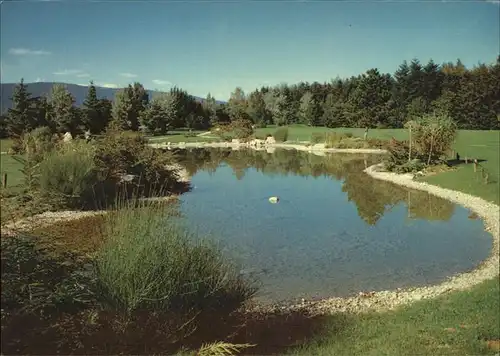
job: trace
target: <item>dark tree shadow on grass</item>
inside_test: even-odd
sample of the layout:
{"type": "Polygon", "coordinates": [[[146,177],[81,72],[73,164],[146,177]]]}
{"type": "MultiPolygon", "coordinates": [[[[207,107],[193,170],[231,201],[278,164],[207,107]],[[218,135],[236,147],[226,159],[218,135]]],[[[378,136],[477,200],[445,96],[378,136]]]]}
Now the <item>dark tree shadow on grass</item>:
{"type": "MultiPolygon", "coordinates": [[[[474,159],[468,159],[466,163],[465,159],[459,158],[461,159],[451,159],[446,161],[446,164],[451,167],[453,167],[464,164],[472,164],[474,163],[474,159]]],[[[487,162],[486,161],[488,160],[481,159],[477,159],[477,163],[487,162]]]]}

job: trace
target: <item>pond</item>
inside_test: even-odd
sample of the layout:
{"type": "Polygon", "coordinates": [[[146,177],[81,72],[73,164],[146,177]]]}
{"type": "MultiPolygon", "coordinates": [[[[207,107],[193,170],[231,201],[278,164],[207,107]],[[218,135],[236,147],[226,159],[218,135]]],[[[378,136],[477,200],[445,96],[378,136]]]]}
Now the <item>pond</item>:
{"type": "Polygon", "coordinates": [[[180,211],[188,228],[217,241],[227,254],[241,264],[242,273],[257,277],[261,284],[260,301],[278,301],[302,298],[322,298],[332,296],[348,296],[362,291],[383,290],[437,283],[454,274],[472,269],[487,257],[492,247],[492,238],[484,229],[483,223],[466,209],[424,192],[410,190],[382,181],[373,179],[361,171],[366,167],[381,160],[379,155],[330,154],[323,157],[310,153],[291,150],[277,150],[271,153],[264,151],[220,149],[190,149],[175,152],[192,177],[192,190],[181,197],[180,211]],[[279,196],[278,204],[270,204],[270,196],[279,196]]]}

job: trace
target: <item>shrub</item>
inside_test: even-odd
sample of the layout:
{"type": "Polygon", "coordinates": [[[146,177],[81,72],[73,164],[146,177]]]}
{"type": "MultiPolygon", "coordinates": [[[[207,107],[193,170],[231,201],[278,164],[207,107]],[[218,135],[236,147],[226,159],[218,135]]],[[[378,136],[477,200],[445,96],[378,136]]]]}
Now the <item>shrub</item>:
{"type": "Polygon", "coordinates": [[[399,141],[393,138],[392,138],[386,146],[386,148],[389,154],[388,155],[384,162],[387,170],[392,171],[398,173],[407,173],[411,172],[414,173],[420,171],[426,167],[425,163],[420,159],[418,158],[417,153],[412,154],[413,159],[409,160],[409,141],[399,141]]]}
{"type": "Polygon", "coordinates": [[[330,132],[326,133],[325,143],[325,147],[332,148],[337,148],[338,145],[341,140],[345,137],[344,135],[333,131],[334,132],[330,132]]]}
{"type": "Polygon", "coordinates": [[[320,142],[325,142],[326,138],[326,137],[325,133],[312,133],[311,136],[311,143],[313,144],[322,143],[320,142]]]}
{"type": "Polygon", "coordinates": [[[425,163],[418,159],[412,159],[414,160],[404,162],[404,163],[397,165],[391,162],[386,164],[385,166],[388,171],[391,171],[402,174],[405,173],[414,173],[418,172],[422,170],[426,167],[425,163]]]}
{"type": "Polygon", "coordinates": [[[42,161],[44,154],[45,154],[55,149],[58,145],[58,141],[57,136],[54,135],[49,127],[39,127],[24,135],[21,140],[22,144],[22,152],[30,155],[33,160],[38,161],[42,161]]]}
{"type": "Polygon", "coordinates": [[[251,121],[246,119],[239,119],[233,121],[230,126],[230,129],[234,135],[237,139],[248,139],[253,133],[254,132],[251,121]]]}
{"type": "Polygon", "coordinates": [[[426,161],[428,165],[432,163],[438,162],[441,157],[449,150],[457,134],[457,129],[456,125],[451,118],[445,115],[426,115],[414,121],[409,121],[405,126],[411,129],[411,134],[412,144],[418,157],[426,157],[426,161]]]}
{"type": "Polygon", "coordinates": [[[386,148],[388,152],[387,162],[393,165],[399,165],[403,164],[408,161],[409,153],[409,145],[407,141],[399,141],[393,138],[388,143],[386,148]]]}
{"type": "Polygon", "coordinates": [[[345,137],[340,140],[340,141],[336,143],[335,148],[344,149],[358,149],[369,148],[368,145],[363,139],[359,138],[349,138],[345,137]]]}
{"type": "Polygon", "coordinates": [[[131,193],[148,196],[152,194],[157,193],[161,190],[163,194],[172,190],[178,185],[178,179],[177,172],[172,166],[174,159],[171,153],[161,151],[148,146],[147,141],[143,135],[139,134],[132,135],[121,132],[113,132],[105,134],[103,138],[96,142],[96,151],[95,162],[100,175],[106,180],[105,192],[109,199],[113,200],[118,193],[116,184],[122,181],[122,177],[129,175],[134,177],[133,181],[121,184],[125,190],[131,193]]]}
{"type": "Polygon", "coordinates": [[[248,139],[253,135],[254,131],[251,120],[245,119],[237,119],[228,124],[219,124],[213,130],[222,140],[226,141],[230,141],[234,138],[242,140],[248,139]]]}
{"type": "Polygon", "coordinates": [[[379,139],[373,138],[367,138],[366,142],[368,147],[373,148],[384,149],[386,148],[388,144],[386,140],[379,139]]]}
{"type": "Polygon", "coordinates": [[[54,207],[61,208],[81,208],[88,207],[93,201],[95,188],[99,181],[97,168],[94,161],[95,151],[92,145],[82,142],[74,141],[69,144],[65,144],[59,149],[48,153],[44,155],[44,159],[39,163],[38,170],[39,173],[38,178],[40,198],[54,207]]]}
{"type": "Polygon", "coordinates": [[[238,308],[255,293],[255,288],[248,282],[242,279],[234,265],[225,261],[222,255],[214,245],[196,240],[172,221],[167,207],[148,204],[144,204],[138,208],[125,206],[111,214],[105,225],[106,242],[98,253],[96,267],[101,294],[109,304],[122,311],[129,313],[137,310],[162,311],[176,310],[180,311],[189,309],[200,310],[222,307],[232,309],[238,308]]]}
{"type": "Polygon", "coordinates": [[[286,142],[288,138],[288,131],[289,133],[288,127],[284,126],[277,128],[273,134],[273,136],[277,142],[286,142]]]}
{"type": "Polygon", "coordinates": [[[104,136],[93,144],[87,143],[82,140],[77,140],[59,145],[43,154],[42,159],[36,160],[31,154],[24,157],[13,157],[23,164],[22,172],[25,180],[25,198],[43,203],[44,208],[56,209],[67,208],[87,209],[104,208],[113,204],[118,194],[125,194],[128,198],[134,195],[149,196],[156,194],[166,195],[173,191],[185,190],[189,185],[181,181],[173,154],[149,147],[143,135],[114,131],[108,131],[104,136]]]}
{"type": "Polygon", "coordinates": [[[227,141],[231,141],[233,137],[232,134],[231,130],[231,125],[228,123],[217,123],[211,130],[211,132],[219,136],[222,140],[227,141]]]}
{"type": "Polygon", "coordinates": [[[348,149],[356,149],[379,148],[383,148],[387,145],[385,141],[378,139],[369,139],[365,140],[359,137],[355,137],[352,133],[348,132],[346,133],[328,132],[326,135],[326,142],[325,147],[329,148],[348,149]]]}

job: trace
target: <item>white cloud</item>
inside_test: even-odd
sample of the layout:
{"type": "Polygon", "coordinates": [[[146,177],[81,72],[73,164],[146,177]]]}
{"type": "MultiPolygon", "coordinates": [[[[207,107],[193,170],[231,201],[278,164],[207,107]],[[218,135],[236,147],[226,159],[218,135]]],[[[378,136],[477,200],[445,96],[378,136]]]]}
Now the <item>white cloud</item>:
{"type": "Polygon", "coordinates": [[[153,79],[152,82],[153,84],[160,85],[164,85],[171,86],[172,84],[171,82],[164,80],[157,79],[153,79]]]}
{"type": "Polygon", "coordinates": [[[77,74],[76,77],[81,78],[90,77],[90,74],[86,73],[79,73],[81,74],[77,74]]]}
{"type": "Polygon", "coordinates": [[[8,54],[21,56],[30,55],[36,56],[41,55],[49,55],[52,53],[51,52],[43,50],[33,50],[25,48],[11,48],[8,50],[8,54]]]}
{"type": "Polygon", "coordinates": [[[500,0],[486,0],[486,2],[497,5],[500,5],[500,0]]]}
{"type": "Polygon", "coordinates": [[[112,83],[95,83],[96,86],[108,88],[119,88],[119,85],[112,83]]]}
{"type": "Polygon", "coordinates": [[[121,73],[118,75],[128,78],[134,78],[138,76],[136,74],[124,72],[125,73],[121,73]]]}
{"type": "Polygon", "coordinates": [[[34,81],[38,83],[39,82],[43,82],[46,80],[43,78],[38,77],[38,78],[34,81]]]}
{"type": "Polygon", "coordinates": [[[83,74],[83,71],[79,69],[66,69],[64,70],[53,72],[54,75],[62,75],[60,76],[74,75],[83,74]]]}

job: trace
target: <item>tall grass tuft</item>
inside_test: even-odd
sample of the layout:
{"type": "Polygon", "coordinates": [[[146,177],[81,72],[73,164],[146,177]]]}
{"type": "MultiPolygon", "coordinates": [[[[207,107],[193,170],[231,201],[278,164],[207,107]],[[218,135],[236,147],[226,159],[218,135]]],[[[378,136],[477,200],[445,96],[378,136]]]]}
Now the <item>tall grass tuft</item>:
{"type": "Polygon", "coordinates": [[[96,261],[96,268],[102,297],[113,307],[128,314],[140,310],[163,312],[189,310],[226,309],[235,310],[255,294],[256,290],[253,284],[241,277],[235,265],[227,261],[213,244],[196,239],[176,224],[168,207],[160,204],[127,202],[112,214],[106,222],[105,227],[106,242],[98,253],[96,261]]]}
{"type": "Polygon", "coordinates": [[[46,153],[43,160],[39,163],[38,170],[38,178],[40,198],[49,200],[54,207],[77,208],[81,208],[87,203],[93,199],[93,189],[98,180],[97,177],[97,170],[94,161],[94,149],[90,144],[76,141],[66,145],[57,150],[46,153]]]}

